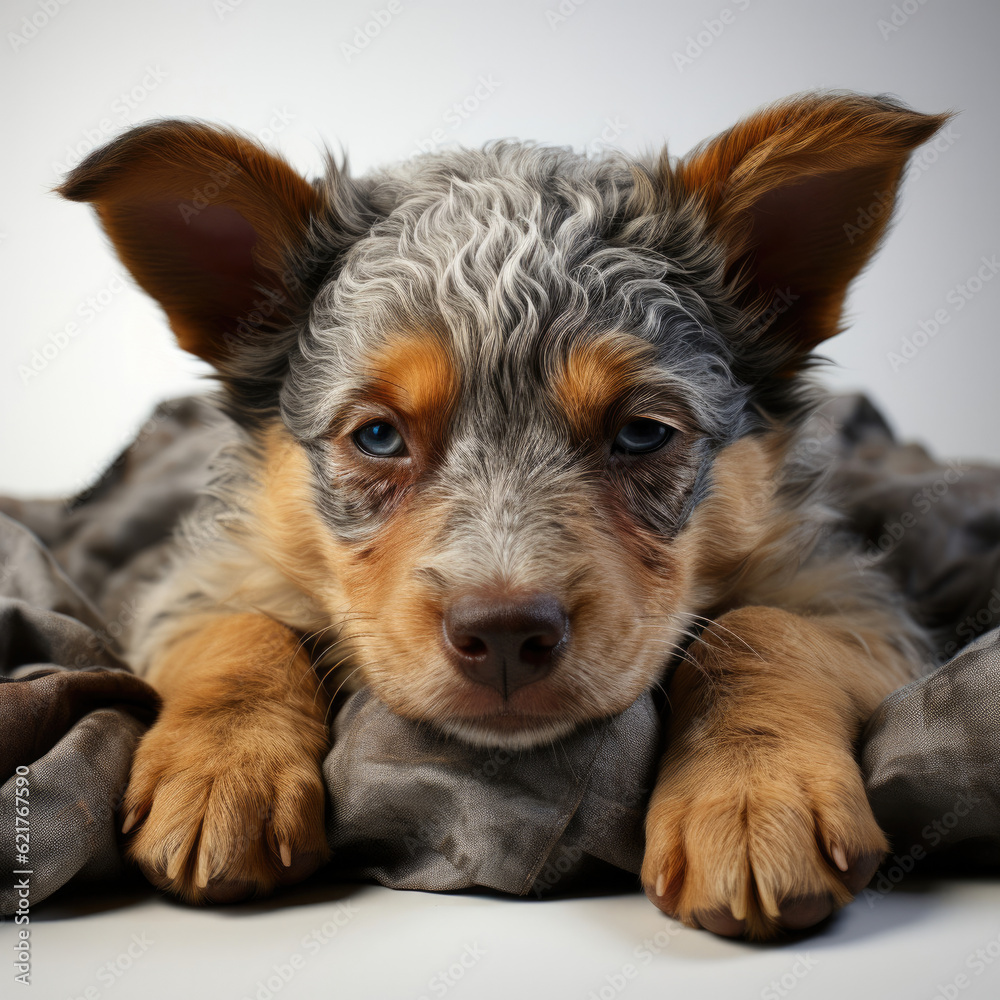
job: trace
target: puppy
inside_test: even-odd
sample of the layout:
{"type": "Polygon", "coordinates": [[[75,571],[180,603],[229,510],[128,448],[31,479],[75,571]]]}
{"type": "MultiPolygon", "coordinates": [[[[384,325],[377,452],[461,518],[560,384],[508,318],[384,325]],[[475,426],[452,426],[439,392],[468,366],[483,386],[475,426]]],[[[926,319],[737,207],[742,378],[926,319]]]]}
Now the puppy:
{"type": "Polygon", "coordinates": [[[518,748],[556,740],[582,724],[618,713],[664,676],[671,659],[669,736],[648,813],[642,883],[654,904],[690,925],[759,939],[817,923],[867,882],[888,845],[870,810],[853,750],[861,727],[880,700],[922,669],[925,639],[876,570],[859,575],[797,456],[796,436],[818,395],[807,374],[813,349],[839,331],[844,294],[883,236],[907,156],[946,121],[883,98],[827,92],[795,97],[756,113],[682,159],[594,157],[515,141],[432,154],[355,179],[330,158],[326,176],[312,183],[240,133],[192,121],[162,121],[137,126],[85,159],[58,190],[70,200],[91,202],[123,263],[163,308],[181,346],[216,367],[224,406],[246,431],[216,488],[217,508],[185,529],[172,571],[152,592],[129,654],[163,696],[163,711],[137,750],[124,809],[129,854],[154,882],[190,901],[231,900],[303,877],[326,859],[320,763],[327,749],[326,701],[306,640],[338,684],[363,679],[393,711],[482,746],[518,748]]]}

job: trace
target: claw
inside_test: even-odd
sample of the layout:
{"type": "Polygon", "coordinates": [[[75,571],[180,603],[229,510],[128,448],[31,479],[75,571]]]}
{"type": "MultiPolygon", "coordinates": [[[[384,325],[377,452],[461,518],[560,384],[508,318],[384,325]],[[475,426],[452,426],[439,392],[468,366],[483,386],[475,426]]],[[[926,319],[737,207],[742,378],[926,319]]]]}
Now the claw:
{"type": "Polygon", "coordinates": [[[280,857],[283,865],[287,868],[291,867],[292,859],[291,852],[289,846],[286,842],[280,842],[279,849],[280,857]]]}
{"type": "MultiPolygon", "coordinates": [[[[741,923],[746,920],[748,907],[746,895],[742,893],[734,893],[729,905],[729,914],[736,923],[741,923]]],[[[771,903],[772,907],[776,910],[776,904],[771,903]]],[[[768,906],[765,905],[765,911],[768,906]]]]}
{"type": "Polygon", "coordinates": [[[207,887],[210,877],[210,867],[207,846],[203,844],[199,850],[195,876],[195,882],[198,888],[203,889],[207,887]]]}
{"type": "Polygon", "coordinates": [[[125,835],[134,827],[138,819],[140,809],[136,808],[130,811],[125,820],[122,827],[122,834],[125,835]]]}
{"type": "Polygon", "coordinates": [[[849,867],[845,852],[842,846],[839,843],[835,842],[830,845],[830,853],[833,860],[841,872],[847,872],[849,867]]]}
{"type": "Polygon", "coordinates": [[[166,870],[166,878],[172,882],[177,880],[183,870],[186,858],[183,850],[178,850],[171,859],[166,870]]]}

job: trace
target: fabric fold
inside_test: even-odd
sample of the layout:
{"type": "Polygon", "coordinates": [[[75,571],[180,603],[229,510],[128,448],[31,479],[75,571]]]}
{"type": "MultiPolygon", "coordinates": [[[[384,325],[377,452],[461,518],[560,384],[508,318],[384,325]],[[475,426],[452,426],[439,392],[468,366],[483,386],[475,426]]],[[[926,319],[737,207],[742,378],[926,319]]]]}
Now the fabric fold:
{"type": "MultiPolygon", "coordinates": [[[[119,877],[123,872],[116,816],[132,756],[159,703],[151,687],[130,673],[116,641],[136,613],[139,587],[162,571],[178,519],[193,509],[212,474],[213,456],[236,438],[236,429],[201,397],[164,402],[98,482],[71,501],[0,499],[0,837],[13,844],[17,768],[28,768],[33,904],[73,879],[119,877]]],[[[859,753],[876,817],[892,837],[895,850],[955,851],[980,864],[1000,864],[1000,468],[937,462],[918,446],[898,444],[876,409],[862,396],[835,398],[807,427],[801,446],[822,453],[847,524],[862,545],[862,567],[877,561],[894,575],[914,614],[932,630],[940,669],[887,698],[865,730],[859,753]]],[[[401,888],[443,890],[482,887],[513,894],[546,894],[589,885],[615,871],[634,882],[642,859],[645,806],[655,777],[663,707],[649,692],[618,716],[589,726],[551,745],[523,751],[479,750],[394,715],[366,689],[349,698],[333,722],[334,745],[323,766],[328,792],[327,832],[337,872],[401,888]]],[[[17,902],[7,885],[0,887],[0,910],[9,914],[17,902]]]]}

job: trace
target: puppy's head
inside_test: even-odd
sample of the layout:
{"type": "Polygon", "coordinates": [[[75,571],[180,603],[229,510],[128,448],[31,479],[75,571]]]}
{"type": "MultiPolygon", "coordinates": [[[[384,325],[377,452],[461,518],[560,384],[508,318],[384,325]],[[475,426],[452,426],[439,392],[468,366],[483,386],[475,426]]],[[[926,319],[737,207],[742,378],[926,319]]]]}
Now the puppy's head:
{"type": "Polygon", "coordinates": [[[945,121],[881,99],[837,94],[804,96],[763,110],[681,160],[584,159],[567,151],[512,143],[430,155],[356,181],[332,164],[324,181],[308,184],[285,163],[236,133],[178,121],[139,126],[85,160],[60,189],[69,199],[92,201],[120,255],[140,284],[160,301],[182,345],[217,366],[232,411],[271,454],[258,513],[275,561],[343,626],[368,681],[393,709],[476,741],[517,746],[552,738],[582,722],[620,711],[657,678],[696,612],[718,607],[761,545],[780,536],[786,509],[778,481],[783,449],[805,397],[800,373],[814,347],[837,332],[845,291],[883,235],[906,156],[945,121]]]}

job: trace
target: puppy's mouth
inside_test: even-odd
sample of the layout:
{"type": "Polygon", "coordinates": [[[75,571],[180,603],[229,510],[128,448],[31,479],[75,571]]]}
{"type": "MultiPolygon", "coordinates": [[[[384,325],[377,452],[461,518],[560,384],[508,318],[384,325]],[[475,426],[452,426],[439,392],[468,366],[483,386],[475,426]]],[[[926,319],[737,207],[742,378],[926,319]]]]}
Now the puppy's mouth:
{"type": "Polygon", "coordinates": [[[512,749],[522,749],[549,743],[567,735],[576,728],[576,722],[564,714],[558,715],[514,711],[507,707],[491,714],[468,717],[456,716],[436,720],[437,726],[444,732],[476,746],[512,749]]]}
{"type": "Polygon", "coordinates": [[[542,681],[507,692],[482,684],[459,679],[445,705],[440,703],[432,721],[440,728],[476,744],[525,746],[551,738],[550,734],[567,732],[573,728],[574,714],[563,693],[557,692],[549,681],[542,681]]]}
{"type": "Polygon", "coordinates": [[[419,723],[428,724],[447,735],[479,747],[522,749],[549,744],[572,733],[582,725],[612,716],[625,709],[641,694],[647,683],[638,671],[622,671],[616,684],[609,685],[607,675],[601,678],[599,672],[565,657],[554,675],[514,691],[505,698],[502,692],[483,684],[456,677],[448,662],[426,663],[422,672],[425,683],[417,684],[411,673],[406,684],[392,683],[385,685],[383,677],[367,677],[375,691],[395,713],[419,723]]]}
{"type": "Polygon", "coordinates": [[[628,707],[652,679],[653,667],[639,649],[640,634],[627,628],[614,648],[580,622],[580,616],[549,595],[534,594],[514,599],[471,599],[456,603],[424,632],[425,656],[419,670],[403,669],[403,661],[412,662],[414,650],[394,635],[391,650],[373,650],[373,669],[365,676],[390,708],[401,716],[432,725],[441,732],[476,746],[521,749],[548,744],[572,733],[581,725],[612,716],[628,707]]]}

